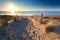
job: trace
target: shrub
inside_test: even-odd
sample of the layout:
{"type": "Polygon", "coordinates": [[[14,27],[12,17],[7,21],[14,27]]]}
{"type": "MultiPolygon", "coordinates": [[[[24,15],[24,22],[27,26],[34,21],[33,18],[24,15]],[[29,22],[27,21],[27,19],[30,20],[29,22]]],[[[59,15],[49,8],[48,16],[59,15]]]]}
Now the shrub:
{"type": "Polygon", "coordinates": [[[47,33],[52,32],[54,31],[54,27],[47,27],[46,30],[47,33]]]}

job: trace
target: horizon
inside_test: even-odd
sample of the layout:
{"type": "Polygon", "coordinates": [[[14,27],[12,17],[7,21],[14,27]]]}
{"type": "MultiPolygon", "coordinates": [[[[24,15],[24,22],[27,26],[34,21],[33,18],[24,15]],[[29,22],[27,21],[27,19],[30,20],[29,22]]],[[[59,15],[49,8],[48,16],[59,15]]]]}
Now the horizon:
{"type": "MultiPolygon", "coordinates": [[[[43,12],[43,15],[47,15],[48,17],[48,15],[52,16],[56,15],[54,16],[60,16],[60,11],[14,11],[15,14],[18,15],[16,14],[21,15],[41,15],[43,12]]],[[[8,14],[11,15],[10,13],[12,12],[9,11],[0,11],[1,16],[3,13],[5,16],[5,12],[8,16],[8,14]]]]}

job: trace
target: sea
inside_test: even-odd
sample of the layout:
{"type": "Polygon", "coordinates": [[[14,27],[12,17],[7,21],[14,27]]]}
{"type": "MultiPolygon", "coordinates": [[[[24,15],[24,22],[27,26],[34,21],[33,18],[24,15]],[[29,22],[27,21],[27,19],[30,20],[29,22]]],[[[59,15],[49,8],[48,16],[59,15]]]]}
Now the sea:
{"type": "MultiPolygon", "coordinates": [[[[16,14],[17,15],[28,15],[26,16],[33,15],[41,15],[43,12],[43,15],[51,15],[60,16],[60,11],[16,11],[15,10],[14,15],[16,14]]],[[[0,15],[12,15],[12,12],[2,11],[0,11],[0,15]]]]}

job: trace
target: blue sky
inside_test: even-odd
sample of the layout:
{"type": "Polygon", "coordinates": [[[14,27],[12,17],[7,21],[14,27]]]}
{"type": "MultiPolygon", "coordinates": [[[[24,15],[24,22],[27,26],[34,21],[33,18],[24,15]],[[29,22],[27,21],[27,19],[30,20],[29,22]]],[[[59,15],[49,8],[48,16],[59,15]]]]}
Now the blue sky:
{"type": "Polygon", "coordinates": [[[50,16],[51,14],[56,14],[57,15],[57,14],[60,15],[60,12],[58,12],[58,11],[60,11],[60,0],[0,0],[0,9],[5,7],[5,3],[9,4],[8,3],[13,3],[13,4],[16,4],[18,7],[22,7],[22,8],[29,8],[29,9],[32,8],[32,9],[36,8],[35,10],[40,8],[43,8],[43,9],[51,9],[52,10],[53,9],[53,10],[56,10],[57,12],[53,11],[53,12],[46,12],[46,13],[49,13],[50,16]],[[59,10],[57,11],[57,10],[59,10]]]}
{"type": "Polygon", "coordinates": [[[38,8],[60,8],[60,0],[0,0],[0,7],[4,5],[4,3],[11,2],[16,4],[20,6],[25,6],[29,8],[32,8],[30,7],[35,8],[33,7],[38,8]]]}

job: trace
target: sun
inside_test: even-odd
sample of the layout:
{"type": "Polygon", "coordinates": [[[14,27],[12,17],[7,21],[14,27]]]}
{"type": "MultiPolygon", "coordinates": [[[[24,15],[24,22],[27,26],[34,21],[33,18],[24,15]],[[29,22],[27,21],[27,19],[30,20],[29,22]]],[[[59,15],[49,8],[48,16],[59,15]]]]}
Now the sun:
{"type": "Polygon", "coordinates": [[[14,14],[15,9],[13,5],[10,5],[9,8],[11,12],[11,15],[15,15],[14,14]]]}
{"type": "Polygon", "coordinates": [[[15,12],[15,6],[11,4],[8,6],[11,13],[10,15],[15,15],[14,10],[15,12]]]}

